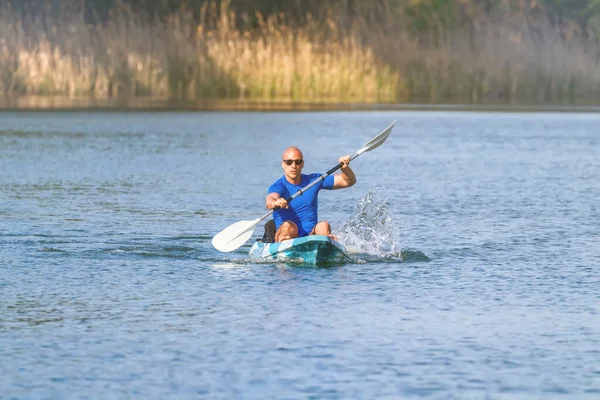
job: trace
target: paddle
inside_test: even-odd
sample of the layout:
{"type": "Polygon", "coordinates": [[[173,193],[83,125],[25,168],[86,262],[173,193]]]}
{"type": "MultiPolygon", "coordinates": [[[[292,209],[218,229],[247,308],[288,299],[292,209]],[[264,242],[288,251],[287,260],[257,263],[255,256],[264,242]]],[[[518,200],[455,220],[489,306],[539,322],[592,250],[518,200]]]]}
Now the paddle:
{"type": "MultiPolygon", "coordinates": [[[[250,221],[246,220],[237,222],[224,229],[212,238],[212,245],[218,250],[222,252],[230,252],[236,250],[250,239],[257,225],[263,220],[273,214],[274,210],[270,210],[269,212],[259,218],[250,221]]],[[[392,131],[396,122],[395,120],[392,124],[378,135],[363,145],[351,158],[351,161],[363,153],[373,150],[384,143],[392,131]]],[[[295,198],[342,167],[342,164],[340,163],[322,175],[316,180],[301,189],[286,200],[289,204],[295,198]]]]}

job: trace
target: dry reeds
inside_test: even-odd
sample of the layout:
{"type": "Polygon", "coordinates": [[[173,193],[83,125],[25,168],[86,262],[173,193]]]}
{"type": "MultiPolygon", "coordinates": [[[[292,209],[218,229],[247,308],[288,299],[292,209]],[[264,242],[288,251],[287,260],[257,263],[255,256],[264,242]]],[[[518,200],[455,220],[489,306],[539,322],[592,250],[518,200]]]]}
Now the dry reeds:
{"type": "Polygon", "coordinates": [[[112,10],[106,24],[88,25],[76,11],[65,11],[57,17],[42,13],[36,20],[23,18],[6,8],[0,10],[0,93],[7,95],[36,94],[40,95],[91,96],[99,99],[110,98],[154,97],[196,100],[220,98],[239,98],[263,100],[331,102],[461,102],[469,103],[504,102],[594,102],[599,96],[600,72],[595,41],[578,34],[568,35],[542,20],[534,24],[524,18],[478,16],[467,30],[435,29],[420,36],[408,32],[403,23],[390,17],[374,25],[372,15],[357,15],[342,9],[317,17],[307,16],[302,27],[286,23],[285,16],[256,17],[256,26],[250,30],[237,28],[235,15],[226,0],[203,7],[198,19],[185,9],[162,20],[147,21],[124,5],[112,10]]]}

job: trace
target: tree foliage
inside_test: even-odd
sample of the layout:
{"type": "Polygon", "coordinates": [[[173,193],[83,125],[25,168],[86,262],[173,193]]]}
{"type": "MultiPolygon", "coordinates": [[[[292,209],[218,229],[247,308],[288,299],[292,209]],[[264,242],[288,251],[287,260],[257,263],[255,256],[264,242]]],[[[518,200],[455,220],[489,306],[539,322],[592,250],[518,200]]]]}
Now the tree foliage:
{"type": "Polygon", "coordinates": [[[257,21],[257,14],[266,17],[277,15],[295,24],[302,24],[307,15],[320,16],[331,10],[342,9],[349,15],[357,14],[367,18],[370,22],[375,24],[384,17],[392,15],[406,23],[416,32],[459,29],[469,25],[474,17],[482,13],[491,13],[504,9],[541,13],[548,17],[557,25],[575,25],[584,32],[596,34],[600,29],[600,0],[369,0],[230,0],[63,0],[7,0],[13,9],[27,15],[50,9],[59,14],[63,8],[78,9],[88,23],[103,23],[108,19],[112,9],[125,8],[150,20],[163,18],[182,9],[190,10],[197,19],[200,15],[203,8],[212,6],[218,9],[221,2],[227,2],[230,9],[250,27],[257,21]]]}

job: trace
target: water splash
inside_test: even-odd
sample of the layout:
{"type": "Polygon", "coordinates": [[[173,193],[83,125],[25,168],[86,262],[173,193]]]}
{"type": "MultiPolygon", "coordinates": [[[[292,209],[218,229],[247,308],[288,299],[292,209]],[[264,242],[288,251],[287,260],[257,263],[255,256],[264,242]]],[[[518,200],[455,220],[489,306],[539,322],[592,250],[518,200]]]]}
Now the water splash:
{"type": "Polygon", "coordinates": [[[385,187],[374,187],[361,199],[356,204],[353,217],[345,223],[333,233],[348,249],[351,253],[364,253],[381,257],[400,257],[399,247],[395,240],[395,231],[392,217],[392,213],[385,197],[385,187]]]}

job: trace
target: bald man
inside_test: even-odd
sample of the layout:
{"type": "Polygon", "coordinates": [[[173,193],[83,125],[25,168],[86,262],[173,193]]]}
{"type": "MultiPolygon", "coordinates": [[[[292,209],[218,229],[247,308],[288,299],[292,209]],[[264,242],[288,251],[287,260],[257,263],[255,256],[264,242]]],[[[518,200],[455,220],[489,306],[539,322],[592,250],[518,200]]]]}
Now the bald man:
{"type": "Polygon", "coordinates": [[[304,166],[304,160],[302,152],[297,147],[290,147],[284,151],[281,164],[284,172],[283,176],[276,181],[269,187],[266,199],[266,207],[271,210],[275,209],[273,216],[276,228],[274,241],[278,242],[284,240],[316,234],[329,236],[335,239],[331,233],[331,227],[327,221],[318,221],[318,192],[322,189],[332,190],[350,187],[356,183],[356,177],[349,165],[351,157],[347,155],[339,158],[339,163],[342,164],[341,171],[337,174],[328,176],[318,184],[315,185],[288,204],[286,199],[313,181],[318,179],[322,174],[316,173],[306,175],[301,173],[304,166]]]}

